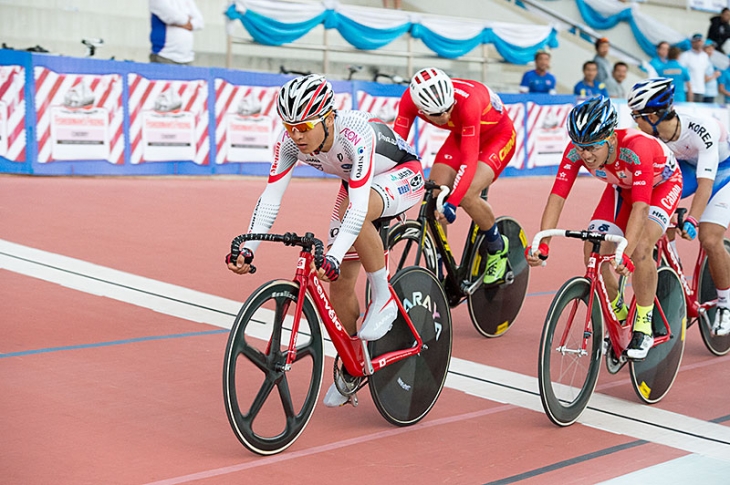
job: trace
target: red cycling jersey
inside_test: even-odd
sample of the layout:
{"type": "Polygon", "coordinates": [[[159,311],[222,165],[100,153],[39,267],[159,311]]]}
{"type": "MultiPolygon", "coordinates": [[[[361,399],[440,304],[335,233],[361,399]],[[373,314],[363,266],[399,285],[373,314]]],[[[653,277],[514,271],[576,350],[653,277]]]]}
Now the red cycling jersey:
{"type": "MultiPolygon", "coordinates": [[[[615,129],[617,140],[617,156],[614,163],[597,169],[586,169],[593,175],[609,184],[631,191],[632,201],[650,203],[654,187],[671,178],[677,170],[678,165],[674,156],[667,146],[656,139],[636,129],[615,129]]],[[[567,198],[581,167],[585,167],[574,145],[570,142],[565,151],[551,192],[563,198],[567,198]]]]}
{"type": "MultiPolygon", "coordinates": [[[[415,117],[419,117],[424,121],[451,131],[442,151],[454,143],[459,147],[460,153],[457,162],[458,171],[448,201],[454,205],[458,206],[470,185],[476,171],[478,160],[485,162],[495,171],[495,179],[510,160],[514,150],[514,127],[498,95],[482,84],[476,81],[457,79],[453,79],[455,104],[448,123],[443,126],[436,125],[426,116],[421,113],[412,100],[409,89],[405,91],[400,101],[398,114],[394,126],[394,131],[406,140],[415,117]],[[498,139],[498,146],[492,146],[485,150],[485,141],[491,141],[498,139]]],[[[448,163],[437,156],[436,163],[448,163]]]]}

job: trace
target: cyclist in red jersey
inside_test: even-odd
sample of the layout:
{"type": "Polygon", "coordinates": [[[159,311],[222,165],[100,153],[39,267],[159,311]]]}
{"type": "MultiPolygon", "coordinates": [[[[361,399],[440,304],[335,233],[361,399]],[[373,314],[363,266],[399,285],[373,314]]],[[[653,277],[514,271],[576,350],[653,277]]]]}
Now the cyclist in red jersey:
{"type": "Polygon", "coordinates": [[[453,223],[456,217],[456,208],[461,206],[478,225],[486,236],[479,252],[488,254],[484,284],[494,284],[502,281],[507,265],[508,239],[499,233],[491,206],[480,197],[481,192],[494,182],[514,155],[516,135],[513,124],[498,95],[479,82],[461,79],[452,79],[441,70],[434,68],[425,68],[415,74],[408,89],[401,98],[394,129],[397,134],[406,139],[416,117],[426,122],[451,132],[436,156],[429,178],[436,183],[450,187],[451,191],[446,200],[442,222],[453,223]]]}
{"type": "MultiPolygon", "coordinates": [[[[576,106],[569,114],[568,129],[572,142],[566,148],[550,195],[542,215],[541,230],[556,228],[565,202],[581,167],[585,167],[590,173],[608,184],[592,217],[589,230],[604,233],[623,235],[628,241],[622,261],[616,261],[615,272],[628,276],[634,266],[633,286],[637,304],[637,313],[632,340],[627,349],[627,358],[644,359],[654,342],[651,325],[653,304],[657,283],[657,269],[651,254],[655,244],[667,228],[671,216],[677,208],[682,191],[682,176],[674,156],[665,144],[635,129],[616,129],[617,113],[608,98],[594,97],[576,106]]],[[[604,265],[604,279],[615,312],[620,320],[626,320],[628,309],[619,296],[617,280],[604,265]]],[[[534,255],[529,247],[526,255],[530,266],[540,265],[547,256],[549,239],[545,238],[534,255]]],[[[586,258],[591,248],[586,244],[586,258]]]]}

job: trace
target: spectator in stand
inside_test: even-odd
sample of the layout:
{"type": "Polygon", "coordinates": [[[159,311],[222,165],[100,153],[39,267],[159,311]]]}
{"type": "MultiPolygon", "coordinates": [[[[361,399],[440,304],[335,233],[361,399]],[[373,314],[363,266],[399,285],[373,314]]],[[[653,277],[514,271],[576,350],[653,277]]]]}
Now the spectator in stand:
{"type": "Polygon", "coordinates": [[[614,64],[612,74],[605,82],[607,92],[611,98],[615,98],[626,99],[626,88],[623,83],[627,76],[628,66],[626,63],[619,61],[614,64]]]}
{"type": "MultiPolygon", "coordinates": [[[[712,63],[710,63],[705,74],[705,93],[703,99],[703,103],[714,103],[719,92],[718,89],[718,79],[721,75],[721,71],[715,67],[712,63]]],[[[710,59],[711,58],[717,45],[712,41],[708,39],[703,49],[710,59]]]]}
{"type": "Polygon", "coordinates": [[[657,73],[659,77],[671,78],[675,87],[674,98],[674,102],[686,102],[692,99],[692,91],[689,72],[686,67],[679,63],[678,59],[682,51],[678,47],[673,46],[668,49],[668,58],[661,70],[657,73]]]}
{"type": "MultiPolygon", "coordinates": [[[[656,56],[650,60],[649,65],[653,67],[658,77],[660,72],[660,71],[668,60],[668,54],[670,46],[668,42],[662,40],[656,47],[656,56]]],[[[654,73],[649,73],[651,77],[657,77],[652,74],[654,73]]]]}
{"type": "Polygon", "coordinates": [[[593,60],[597,66],[597,73],[596,80],[600,83],[605,82],[610,76],[612,69],[612,65],[607,56],[610,48],[610,44],[608,39],[604,37],[596,40],[595,45],[596,54],[593,60]]]}
{"type": "Polygon", "coordinates": [[[190,64],[194,61],[193,38],[193,30],[201,30],[204,26],[203,16],[193,0],[149,0],[149,6],[151,17],[151,25],[150,40],[152,45],[149,62],[169,64],[190,64]]]}
{"type": "Polygon", "coordinates": [[[723,100],[725,104],[730,104],[730,67],[727,67],[722,73],[718,81],[718,92],[724,96],[723,100]]]}
{"type": "Polygon", "coordinates": [[[725,54],[724,48],[724,44],[730,37],[730,8],[723,8],[720,15],[712,17],[710,20],[710,26],[707,35],[708,39],[716,43],[718,50],[724,54],[725,54]]]}
{"type": "MultiPolygon", "coordinates": [[[[393,0],[393,8],[397,9],[401,9],[401,0],[393,0]]],[[[383,0],[383,7],[385,8],[389,8],[390,0],[383,0]]]]}
{"type": "Polygon", "coordinates": [[[693,95],[689,101],[696,102],[702,102],[705,94],[706,73],[711,62],[707,53],[703,51],[704,41],[702,34],[696,32],[691,39],[691,49],[682,53],[679,58],[679,63],[686,67],[689,73],[690,77],[691,90],[693,95]]]}
{"type": "Polygon", "coordinates": [[[606,89],[605,83],[596,81],[596,77],[598,69],[597,65],[595,61],[586,61],[583,65],[583,70],[584,78],[574,86],[574,94],[580,97],[585,98],[601,95],[607,98],[609,97],[608,93],[606,89]]]}
{"type": "Polygon", "coordinates": [[[535,69],[524,73],[522,79],[519,89],[521,93],[533,93],[556,94],[556,78],[549,72],[551,56],[549,52],[543,51],[538,51],[535,55],[534,59],[535,63],[535,69]]]}

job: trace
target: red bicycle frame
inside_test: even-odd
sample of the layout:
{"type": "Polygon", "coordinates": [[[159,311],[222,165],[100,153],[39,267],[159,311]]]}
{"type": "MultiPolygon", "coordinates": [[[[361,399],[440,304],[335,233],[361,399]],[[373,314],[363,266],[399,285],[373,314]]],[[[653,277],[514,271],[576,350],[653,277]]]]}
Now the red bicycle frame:
{"type": "Polygon", "coordinates": [[[662,255],[668,264],[678,275],[682,284],[687,310],[687,316],[690,318],[706,317],[706,310],[715,306],[717,302],[716,299],[700,304],[698,298],[701,264],[707,254],[701,246],[699,250],[694,268],[691,286],[682,270],[682,267],[674,250],[670,246],[668,238],[665,233],[658,241],[656,246],[658,251],[657,266],[661,265],[662,255]]]}
{"type": "Polygon", "coordinates": [[[404,319],[415,339],[415,345],[406,349],[392,351],[376,357],[375,361],[372,360],[367,347],[367,341],[362,340],[356,336],[350,336],[340,322],[331,304],[328,296],[312,267],[314,257],[312,253],[304,249],[300,252],[295,276],[293,281],[298,284],[299,291],[288,349],[285,369],[289,370],[296,357],[296,347],[295,343],[302,315],[305,293],[309,293],[313,300],[317,311],[348,373],[355,377],[370,375],[382,368],[396,362],[420,353],[423,347],[423,342],[392,286],[388,287],[398,307],[399,313],[404,319]]]}

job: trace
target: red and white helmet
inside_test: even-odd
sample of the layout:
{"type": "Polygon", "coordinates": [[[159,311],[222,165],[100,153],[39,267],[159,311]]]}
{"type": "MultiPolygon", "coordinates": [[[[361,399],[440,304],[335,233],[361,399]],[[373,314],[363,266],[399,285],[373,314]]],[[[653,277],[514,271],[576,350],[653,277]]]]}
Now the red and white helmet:
{"type": "Polygon", "coordinates": [[[435,68],[425,68],[416,73],[413,77],[410,84],[410,91],[411,97],[415,105],[422,111],[427,114],[438,114],[448,110],[454,103],[454,89],[452,81],[448,75],[442,70],[435,68]]]}
{"type": "Polygon", "coordinates": [[[277,101],[277,111],[283,121],[289,123],[297,123],[327,114],[334,109],[334,92],[332,86],[323,76],[315,74],[293,78],[281,87],[277,101]]]}

